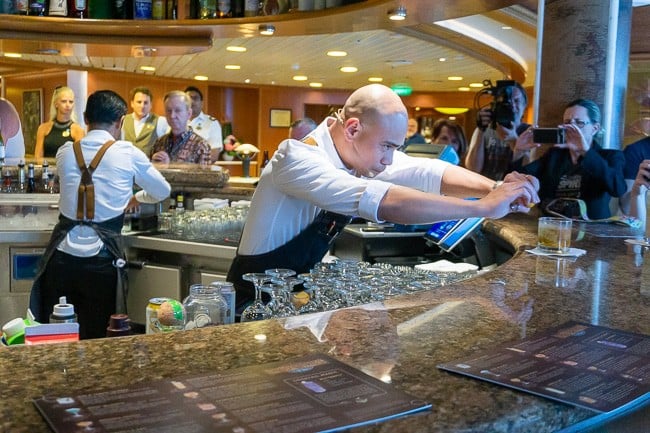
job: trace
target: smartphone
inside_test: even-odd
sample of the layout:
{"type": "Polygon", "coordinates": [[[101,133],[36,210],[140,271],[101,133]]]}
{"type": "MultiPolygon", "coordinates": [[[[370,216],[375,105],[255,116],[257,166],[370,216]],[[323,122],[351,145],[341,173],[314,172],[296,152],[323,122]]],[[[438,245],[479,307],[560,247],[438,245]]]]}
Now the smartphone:
{"type": "Polygon", "coordinates": [[[565,128],[533,128],[533,142],[543,144],[561,144],[565,143],[565,128]]]}

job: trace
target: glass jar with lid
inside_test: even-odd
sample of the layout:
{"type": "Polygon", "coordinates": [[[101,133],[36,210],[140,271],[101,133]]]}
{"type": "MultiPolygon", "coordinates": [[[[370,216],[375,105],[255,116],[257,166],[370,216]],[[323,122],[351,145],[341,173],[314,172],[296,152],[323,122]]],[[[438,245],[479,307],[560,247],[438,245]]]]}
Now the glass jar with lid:
{"type": "Polygon", "coordinates": [[[225,300],[221,295],[219,286],[208,286],[200,284],[194,284],[190,286],[189,295],[183,301],[183,306],[185,307],[187,319],[185,329],[192,329],[225,324],[228,307],[225,300]]]}

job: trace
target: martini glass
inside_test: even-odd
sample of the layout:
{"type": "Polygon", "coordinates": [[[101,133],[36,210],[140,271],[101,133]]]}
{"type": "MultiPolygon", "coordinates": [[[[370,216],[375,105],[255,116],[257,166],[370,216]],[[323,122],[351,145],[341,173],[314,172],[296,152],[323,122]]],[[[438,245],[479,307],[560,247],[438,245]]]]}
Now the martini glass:
{"type": "Polygon", "coordinates": [[[268,319],[272,317],[272,310],[264,304],[261,296],[262,292],[261,288],[263,284],[271,280],[271,277],[263,273],[247,273],[241,276],[243,280],[251,282],[254,286],[255,290],[255,299],[253,303],[244,309],[241,315],[241,322],[264,320],[268,319]]]}

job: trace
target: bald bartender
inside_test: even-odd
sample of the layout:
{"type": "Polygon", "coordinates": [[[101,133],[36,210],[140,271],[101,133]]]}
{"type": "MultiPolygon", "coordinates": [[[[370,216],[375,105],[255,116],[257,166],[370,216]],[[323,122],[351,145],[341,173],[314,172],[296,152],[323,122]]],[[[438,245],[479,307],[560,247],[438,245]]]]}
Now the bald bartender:
{"type": "Polygon", "coordinates": [[[500,218],[512,212],[528,212],[527,204],[539,202],[537,178],[512,172],[500,184],[478,174],[436,159],[415,158],[395,150],[403,144],[408,122],[407,111],[400,98],[388,87],[376,83],[361,88],[352,93],[341,110],[326,119],[302,141],[291,139],[284,140],[262,174],[254,195],[237,253],[227,277],[236,286],[238,309],[242,308],[253,299],[253,287],[241,278],[244,273],[261,272],[270,268],[290,268],[299,273],[307,272],[324,256],[335,237],[354,216],[377,222],[387,221],[404,224],[422,224],[468,217],[500,218]],[[479,197],[479,200],[463,200],[469,197],[479,197]]]}

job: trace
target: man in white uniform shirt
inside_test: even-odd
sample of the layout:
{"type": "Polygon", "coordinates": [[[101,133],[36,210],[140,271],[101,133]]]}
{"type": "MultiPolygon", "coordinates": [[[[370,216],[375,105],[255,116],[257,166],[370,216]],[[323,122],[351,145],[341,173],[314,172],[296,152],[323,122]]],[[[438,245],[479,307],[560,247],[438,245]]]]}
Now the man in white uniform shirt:
{"type": "Polygon", "coordinates": [[[193,131],[202,137],[209,143],[211,150],[211,158],[212,162],[217,161],[220,153],[223,148],[223,141],[221,125],[217,119],[202,112],[203,104],[203,96],[201,91],[197,87],[189,86],[185,89],[185,93],[191,98],[191,119],[189,124],[193,131]]]}
{"type": "Polygon", "coordinates": [[[125,312],[124,255],[121,245],[121,233],[125,210],[135,207],[139,203],[156,203],[169,196],[171,187],[142,152],[126,141],[118,140],[127,103],[112,90],[96,91],[89,96],[84,116],[90,132],[77,143],[67,142],[57,150],[56,163],[60,179],[59,220],[53,231],[32,289],[30,306],[38,321],[47,324],[49,315],[60,296],[66,296],[68,302],[74,305],[80,327],[80,338],[96,338],[105,336],[110,315],[117,312],[125,312]],[[143,189],[133,195],[134,182],[143,189]]]}
{"type": "Polygon", "coordinates": [[[237,253],[228,275],[228,281],[235,283],[239,309],[253,298],[252,286],[240,278],[246,272],[261,272],[270,268],[290,268],[298,273],[307,272],[324,256],[333,240],[353,216],[377,222],[386,221],[403,224],[422,224],[469,217],[501,218],[511,212],[528,212],[528,204],[539,202],[537,178],[512,172],[502,184],[465,169],[437,159],[416,158],[394,151],[403,144],[408,120],[407,111],[400,98],[388,87],[372,83],[353,92],[339,112],[325,120],[302,141],[290,139],[283,141],[262,174],[254,194],[237,253]],[[464,200],[469,197],[478,197],[478,200],[464,200]]]}

